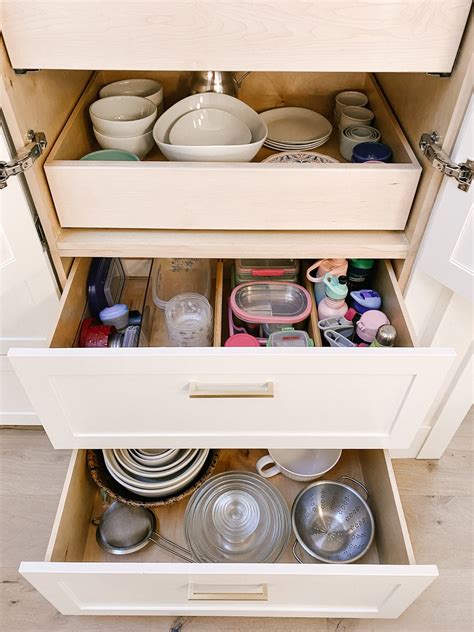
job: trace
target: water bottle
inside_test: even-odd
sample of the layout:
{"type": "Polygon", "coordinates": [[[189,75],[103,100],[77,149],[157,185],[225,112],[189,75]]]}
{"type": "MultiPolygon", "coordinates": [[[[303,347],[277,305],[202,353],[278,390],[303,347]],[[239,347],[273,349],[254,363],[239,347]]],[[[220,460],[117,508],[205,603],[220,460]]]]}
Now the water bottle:
{"type": "Polygon", "coordinates": [[[320,320],[335,316],[344,316],[349,309],[345,300],[348,292],[347,281],[347,276],[341,276],[338,277],[330,274],[326,274],[323,279],[323,283],[325,288],[325,296],[318,306],[318,316],[320,320]]]}
{"type": "Polygon", "coordinates": [[[347,275],[348,277],[348,286],[350,292],[365,289],[370,287],[369,281],[374,265],[374,259],[349,259],[347,275]]]}
{"type": "Polygon", "coordinates": [[[397,336],[397,332],[394,326],[389,324],[380,326],[373,341],[370,345],[370,347],[393,347],[397,336]]]}
{"type": "Polygon", "coordinates": [[[314,283],[314,292],[317,305],[325,298],[325,287],[323,281],[324,278],[327,273],[331,273],[333,275],[346,275],[347,273],[348,263],[346,259],[330,258],[318,260],[307,269],[307,279],[314,283]],[[311,274],[312,270],[317,270],[316,277],[311,274]]]}

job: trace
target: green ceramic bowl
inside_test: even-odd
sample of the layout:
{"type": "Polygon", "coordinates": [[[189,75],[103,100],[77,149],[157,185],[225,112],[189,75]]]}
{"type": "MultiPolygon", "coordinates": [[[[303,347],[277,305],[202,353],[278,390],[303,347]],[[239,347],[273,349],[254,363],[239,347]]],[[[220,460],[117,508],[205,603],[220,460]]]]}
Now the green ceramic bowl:
{"type": "Polygon", "coordinates": [[[97,161],[138,161],[140,160],[138,156],[130,152],[123,150],[107,149],[99,150],[88,154],[80,158],[80,160],[97,161]]]}

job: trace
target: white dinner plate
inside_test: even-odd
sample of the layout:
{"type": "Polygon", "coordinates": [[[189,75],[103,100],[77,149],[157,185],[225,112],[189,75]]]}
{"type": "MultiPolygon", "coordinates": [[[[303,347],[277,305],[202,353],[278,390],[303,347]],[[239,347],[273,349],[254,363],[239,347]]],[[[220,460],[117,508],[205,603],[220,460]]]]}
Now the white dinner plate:
{"type": "Polygon", "coordinates": [[[329,136],[332,131],[332,125],[327,119],[318,113],[306,108],[292,107],[282,107],[262,112],[260,115],[268,127],[268,140],[286,144],[303,143],[313,143],[329,136]]]}

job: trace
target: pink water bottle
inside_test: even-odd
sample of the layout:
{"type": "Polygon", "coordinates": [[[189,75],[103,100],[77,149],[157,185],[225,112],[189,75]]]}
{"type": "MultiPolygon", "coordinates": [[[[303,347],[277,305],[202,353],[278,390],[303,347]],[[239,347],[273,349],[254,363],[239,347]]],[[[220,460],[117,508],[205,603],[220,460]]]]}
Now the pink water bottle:
{"type": "Polygon", "coordinates": [[[315,284],[314,289],[315,297],[317,305],[325,298],[325,287],[323,281],[324,278],[327,273],[331,273],[333,275],[347,275],[348,263],[347,259],[331,258],[318,260],[307,269],[307,278],[315,284]],[[311,273],[315,270],[318,270],[315,277],[311,273]]]}
{"type": "Polygon", "coordinates": [[[325,296],[318,306],[318,316],[319,320],[325,319],[331,317],[337,317],[345,315],[348,310],[347,304],[345,300],[348,292],[347,281],[347,276],[341,276],[338,277],[330,274],[326,274],[323,280],[323,284],[325,288],[325,296]]]}

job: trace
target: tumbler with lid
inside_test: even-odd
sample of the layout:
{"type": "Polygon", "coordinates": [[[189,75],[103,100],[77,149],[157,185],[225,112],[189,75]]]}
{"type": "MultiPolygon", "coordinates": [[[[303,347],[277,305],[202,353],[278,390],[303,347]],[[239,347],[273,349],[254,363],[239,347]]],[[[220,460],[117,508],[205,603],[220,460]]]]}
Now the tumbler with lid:
{"type": "Polygon", "coordinates": [[[201,295],[194,293],[188,292],[176,295],[167,303],[165,311],[166,325],[171,346],[186,347],[203,347],[212,346],[213,322],[213,310],[207,298],[201,295]]]}

